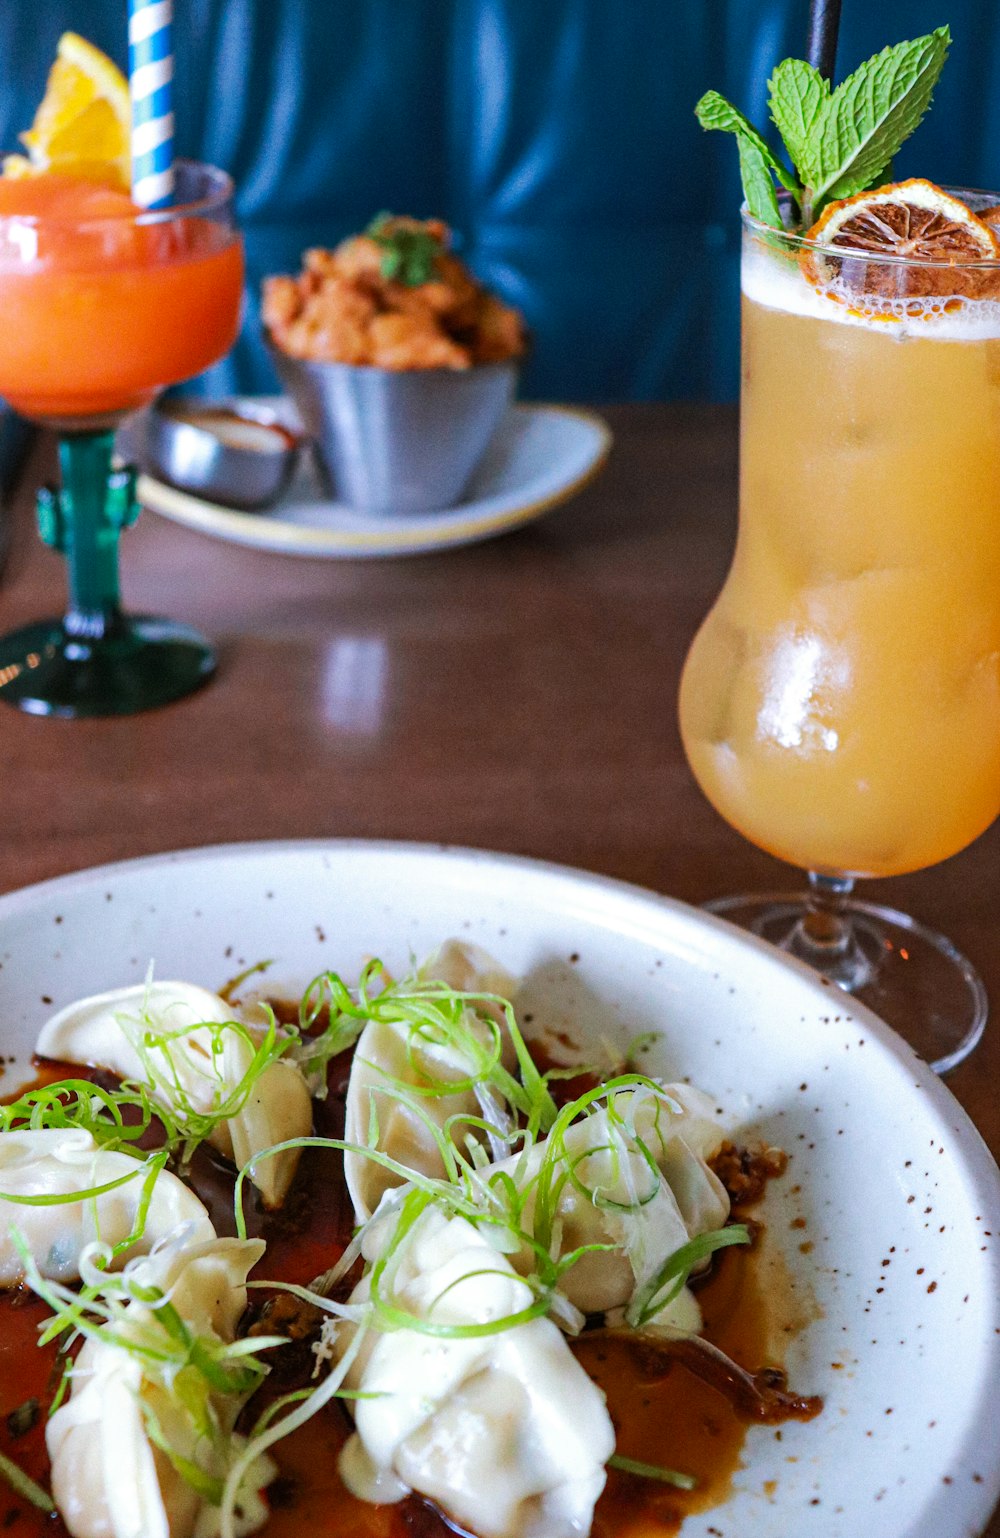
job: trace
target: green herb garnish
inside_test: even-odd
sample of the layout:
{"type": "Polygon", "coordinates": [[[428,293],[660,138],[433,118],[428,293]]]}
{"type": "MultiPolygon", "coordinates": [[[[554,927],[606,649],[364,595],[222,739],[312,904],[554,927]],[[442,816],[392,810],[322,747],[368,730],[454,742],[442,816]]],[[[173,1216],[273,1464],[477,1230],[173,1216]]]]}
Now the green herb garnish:
{"type": "Polygon", "coordinates": [[[641,1329],[677,1297],[686,1284],[693,1269],[719,1250],[734,1245],[746,1245],[750,1243],[750,1232],[744,1224],[732,1224],[722,1229],[699,1234],[669,1256],[649,1281],[637,1291],[626,1310],[626,1321],[631,1328],[641,1329]]]}
{"type": "Polygon", "coordinates": [[[299,1392],[286,1395],[264,1412],[248,1438],[245,1446],[232,1461],[223,1486],[219,1522],[220,1538],[237,1538],[237,1516],[240,1492],[244,1479],[255,1463],[273,1445],[304,1424],[338,1394],[365,1340],[366,1327],[362,1324],[356,1331],[339,1363],[317,1387],[304,1396],[299,1392]],[[288,1412],[275,1419],[278,1412],[287,1408],[288,1412]]]}
{"type": "MultiPolygon", "coordinates": [[[[140,1153],[129,1145],[138,1143],[152,1126],[162,1108],[154,1105],[149,1088],[143,1085],[107,1090],[87,1079],[64,1079],[26,1091],[15,1100],[0,1106],[0,1132],[39,1130],[87,1131],[99,1146],[140,1153]],[[128,1121],[125,1112],[132,1113],[128,1121]]],[[[169,1142],[169,1130],[164,1134],[169,1142]]]]}
{"type": "Polygon", "coordinates": [[[697,1486],[697,1480],[691,1476],[674,1470],[631,1459],[615,1454],[608,1461],[608,1467],[638,1476],[668,1484],[676,1488],[693,1491],[697,1486]]]}
{"type": "MultiPolygon", "coordinates": [[[[14,1228],[10,1236],[23,1261],[26,1285],[50,1306],[53,1315],[38,1336],[41,1347],[63,1336],[99,1342],[137,1364],[143,1377],[139,1401],[146,1433],[180,1476],[205,1502],[221,1505],[234,1464],[242,1460],[243,1442],[230,1434],[240,1405],[260,1386],[269,1371],[260,1353],[288,1344],[283,1336],[257,1336],[228,1341],[215,1333],[195,1334],[160,1287],[143,1282],[146,1264],[132,1265],[114,1276],[96,1272],[82,1260],[80,1273],[93,1279],[78,1292],[41,1275],[22,1235],[14,1228]],[[172,1426],[168,1436],[157,1412],[157,1404],[170,1406],[172,1426]]],[[[0,1457],[0,1471],[18,1491],[46,1510],[53,1509],[46,1496],[19,1468],[0,1457]]],[[[67,1358],[61,1389],[48,1413],[52,1416],[63,1400],[72,1365],[67,1358]]]]}
{"type": "Polygon", "coordinates": [[[335,972],[322,973],[307,987],[300,1006],[299,1038],[291,1054],[316,1093],[323,1095],[327,1063],[354,1044],[370,1020],[390,1025],[406,1035],[408,1055],[414,1069],[414,1081],[394,1086],[411,1098],[439,1099],[481,1087],[493,1091],[507,1107],[521,1115],[533,1134],[548,1130],[556,1118],[556,1108],[544,1078],[535,1067],[509,1002],[494,994],[458,991],[438,980],[415,975],[397,983],[390,981],[381,961],[369,961],[354,991],[335,972]],[[434,1078],[423,1056],[432,1048],[452,1054],[456,1064],[456,1077],[434,1078]],[[503,1066],[503,1030],[513,1044],[521,1079],[517,1078],[503,1066]],[[312,1032],[325,1009],[329,1021],[318,1035],[312,1032]],[[505,1022],[502,1030],[490,1010],[497,1010],[505,1022]]]}
{"type": "MultiPolygon", "coordinates": [[[[640,1074],[626,1074],[586,1093],[562,1109],[543,1140],[528,1128],[513,1135],[525,1145],[506,1170],[476,1159],[477,1143],[459,1134],[487,1127],[483,1119],[462,1113],[437,1124],[412,1086],[387,1078],[379,1093],[405,1106],[413,1118],[424,1122],[441,1155],[442,1176],[431,1176],[409,1169],[380,1150],[378,1120],[374,1113],[365,1144],[314,1136],[294,1139],[256,1154],[255,1163],[294,1148],[322,1148],[365,1157],[396,1175],[401,1186],[361,1228],[339,1262],[307,1291],[316,1303],[344,1277],[361,1252],[362,1239],[371,1226],[392,1221],[392,1232],[371,1272],[367,1317],[378,1331],[405,1329],[443,1338],[470,1338],[501,1333],[538,1316],[553,1315],[569,1333],[578,1333],[584,1318],[561,1290],[565,1278],[584,1257],[613,1251],[619,1246],[604,1235],[563,1253],[560,1240],[562,1198],[572,1190],[588,1205],[616,1217],[635,1216],[656,1197],[664,1179],[649,1141],[664,1148],[670,1137],[669,1116],[677,1107],[663,1087],[640,1074]],[[412,1315],[393,1303],[393,1278],[406,1253],[408,1236],[424,1212],[433,1206],[449,1217],[461,1217],[485,1233],[498,1253],[517,1258],[513,1266],[533,1296],[523,1309],[481,1325],[452,1325],[412,1315]],[[603,1118],[593,1140],[571,1149],[566,1140],[572,1129],[599,1115],[603,1118]],[[647,1112],[650,1124],[641,1131],[636,1120],[647,1112]]],[[[671,1254],[633,1296],[625,1315],[629,1326],[642,1328],[681,1292],[692,1270],[719,1248],[750,1241],[743,1224],[696,1236],[671,1254]]],[[[242,1195],[247,1167],[237,1175],[234,1216],[239,1237],[247,1235],[242,1195]]],[[[280,1281],[261,1285],[282,1288],[280,1281]]]]}
{"type": "Polygon", "coordinates": [[[380,213],[368,227],[365,233],[382,248],[380,271],[383,278],[397,281],[406,286],[415,287],[431,281],[435,276],[435,262],[442,249],[439,239],[425,229],[400,220],[389,213],[380,213]]]}
{"type": "Polygon", "coordinates": [[[0,1477],[20,1496],[42,1511],[48,1513],[53,1513],[55,1509],[54,1503],[48,1493],[32,1479],[10,1458],[0,1452],[0,1477]]]}
{"type": "Polygon", "coordinates": [[[782,137],[792,169],[775,156],[760,133],[722,95],[709,90],[694,109],[703,128],[732,132],[737,135],[744,194],[751,215],[778,230],[783,228],[774,179],[792,196],[795,227],[808,230],[826,204],[882,184],[890,174],[892,159],[923,118],[946,58],[952,37],[946,25],[922,37],[897,44],[868,59],[835,89],[813,66],[801,59],[786,59],[776,66],[769,83],[770,114],[782,137]]]}

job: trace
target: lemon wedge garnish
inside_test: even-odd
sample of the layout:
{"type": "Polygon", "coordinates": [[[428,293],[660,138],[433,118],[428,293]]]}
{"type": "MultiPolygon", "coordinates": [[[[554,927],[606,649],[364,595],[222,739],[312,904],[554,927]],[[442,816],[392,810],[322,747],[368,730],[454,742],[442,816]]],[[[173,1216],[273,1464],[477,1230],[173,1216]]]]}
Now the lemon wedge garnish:
{"type": "Polygon", "coordinates": [[[45,94],[36,112],[32,127],[20,136],[29,154],[5,157],[2,173],[8,177],[32,176],[50,171],[102,182],[128,191],[130,184],[130,98],[127,80],[112,60],[85,39],[69,31],[59,39],[56,59],[49,73],[45,94]]]}

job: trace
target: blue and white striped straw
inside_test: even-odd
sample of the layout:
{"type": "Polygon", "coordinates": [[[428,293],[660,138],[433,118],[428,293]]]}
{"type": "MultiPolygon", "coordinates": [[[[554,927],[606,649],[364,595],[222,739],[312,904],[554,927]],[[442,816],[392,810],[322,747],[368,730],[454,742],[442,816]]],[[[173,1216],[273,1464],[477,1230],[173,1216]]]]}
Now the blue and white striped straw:
{"type": "Polygon", "coordinates": [[[129,0],[129,67],[132,110],[132,198],[138,206],[153,209],[170,204],[174,189],[174,143],[172,20],[172,0],[129,0]]]}

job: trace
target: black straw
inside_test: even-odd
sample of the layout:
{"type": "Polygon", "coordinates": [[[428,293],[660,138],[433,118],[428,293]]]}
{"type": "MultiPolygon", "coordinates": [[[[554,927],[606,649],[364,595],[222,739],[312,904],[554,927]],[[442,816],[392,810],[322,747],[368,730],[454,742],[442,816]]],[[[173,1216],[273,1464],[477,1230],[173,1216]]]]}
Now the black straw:
{"type": "Polygon", "coordinates": [[[841,8],[841,0],[810,0],[809,28],[807,54],[808,61],[828,80],[832,81],[836,58],[841,8]]]}

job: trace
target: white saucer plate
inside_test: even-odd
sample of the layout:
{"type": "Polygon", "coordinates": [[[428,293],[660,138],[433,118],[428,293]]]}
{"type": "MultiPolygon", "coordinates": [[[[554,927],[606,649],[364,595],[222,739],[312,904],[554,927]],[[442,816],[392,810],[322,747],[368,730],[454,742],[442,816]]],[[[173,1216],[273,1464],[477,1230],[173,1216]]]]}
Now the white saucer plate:
{"type": "Polygon", "coordinates": [[[530,1027],[568,1031],[592,1056],[601,1037],[622,1045],[644,1030],[660,1033],[644,1061],[647,1071],[689,1079],[713,1092],[723,1118],[745,1138],[764,1138],[791,1154],[789,1171],[771,1186],[763,1209],[779,1310],[790,1329],[780,1350],[795,1390],[823,1395],[826,1406],[817,1421],[750,1428],[732,1493],[723,1505],[686,1520],[682,1538],[967,1538],[980,1532],[1000,1491],[1000,1419],[995,1412],[1000,1369],[1000,1174],[967,1116],[942,1084],[884,1024],[772,948],[701,912],[614,881],[520,859],[434,847],[355,842],[307,842],[234,846],[183,852],[87,871],[0,898],[0,1052],[11,1058],[2,1083],[8,1093],[27,1075],[37,1030],[50,1012],[83,995],[142,980],[152,959],[161,978],[180,977],[215,988],[254,961],[273,956],[269,988],[297,992],[319,971],[333,966],[352,979],[373,952],[395,972],[451,934],[481,942],[525,981],[519,1006],[530,1027]]]}
{"type": "MultiPolygon", "coordinates": [[[[143,506],[197,531],[243,545],[294,555],[343,559],[398,557],[465,545],[493,537],[532,521],[579,491],[600,470],[611,448],[611,433],[604,420],[589,411],[554,405],[518,405],[510,409],[463,503],[446,511],[391,517],[367,515],[328,497],[308,450],[290,487],[273,509],[263,514],[236,511],[179,490],[147,474],[140,477],[138,493],[143,506]]],[[[254,404],[279,408],[291,423],[295,418],[289,401],[254,397],[254,404]]]]}

